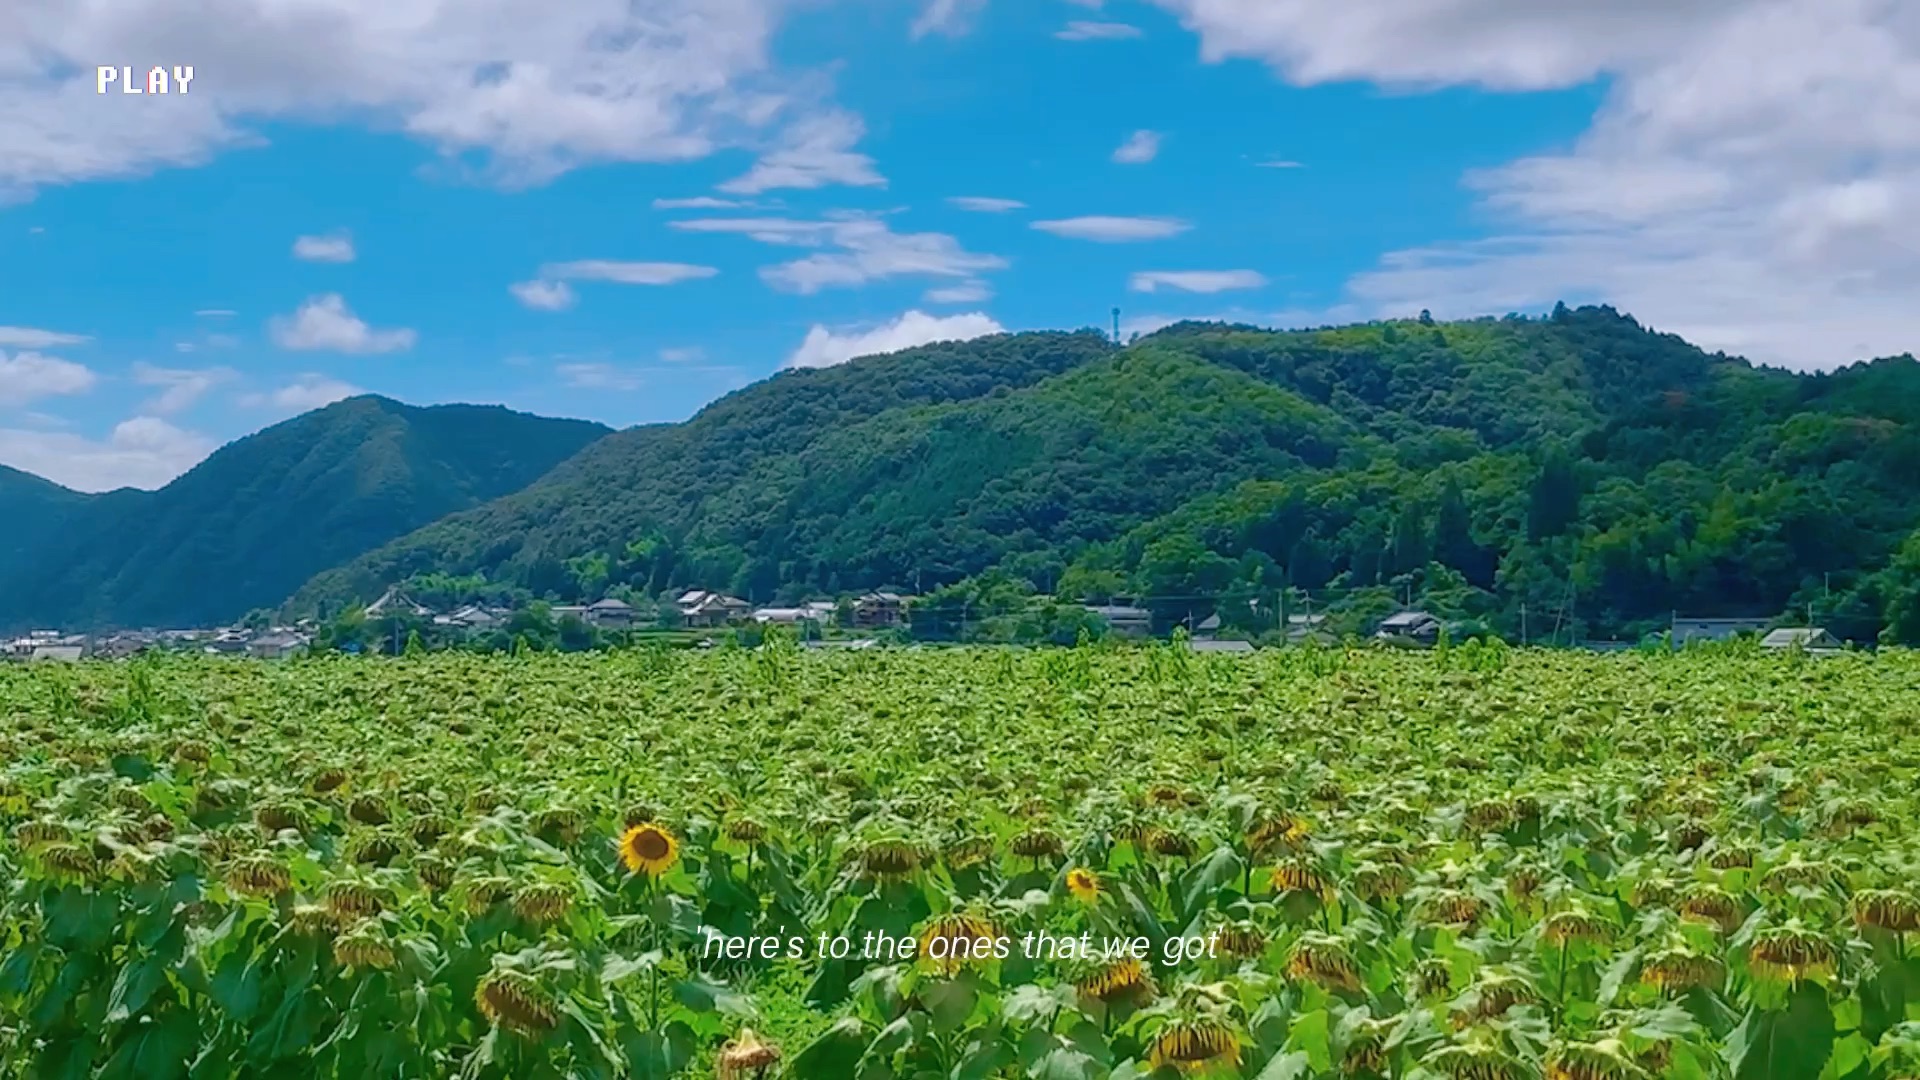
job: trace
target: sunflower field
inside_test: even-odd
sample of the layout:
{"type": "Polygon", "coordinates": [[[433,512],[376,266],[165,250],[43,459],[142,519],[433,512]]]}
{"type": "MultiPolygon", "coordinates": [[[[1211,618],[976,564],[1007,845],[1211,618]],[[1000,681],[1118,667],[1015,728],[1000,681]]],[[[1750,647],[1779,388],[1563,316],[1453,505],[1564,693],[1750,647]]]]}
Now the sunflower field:
{"type": "Polygon", "coordinates": [[[1898,651],[1816,658],[1727,649],[1600,655],[1473,645],[1416,653],[1311,648],[1222,657],[1179,648],[808,652],[781,640],[755,650],[251,661],[187,658],[0,668],[0,1077],[600,1077],[769,1079],[1424,1078],[1431,1080],[1910,1080],[1920,1076],[1920,657],[1898,651]],[[1140,953],[1039,954],[990,946],[1035,936],[1145,941],[1140,953]],[[915,944],[911,954],[864,955],[873,939],[915,944]]]}

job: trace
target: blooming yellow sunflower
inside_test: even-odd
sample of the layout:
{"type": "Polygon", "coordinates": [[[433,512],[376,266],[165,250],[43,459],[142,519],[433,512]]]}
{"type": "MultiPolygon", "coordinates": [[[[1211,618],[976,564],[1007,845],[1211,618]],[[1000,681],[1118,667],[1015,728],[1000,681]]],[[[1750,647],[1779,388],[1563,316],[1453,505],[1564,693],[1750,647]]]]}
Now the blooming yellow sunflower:
{"type": "Polygon", "coordinates": [[[619,848],[622,861],[631,872],[655,876],[665,873],[679,858],[679,842],[670,831],[656,823],[648,822],[630,827],[620,838],[619,848]]]}
{"type": "Polygon", "coordinates": [[[1104,890],[1099,877],[1094,871],[1084,868],[1073,868],[1065,875],[1065,884],[1070,894],[1082,903],[1090,905],[1097,904],[1103,895],[1104,890]]]}

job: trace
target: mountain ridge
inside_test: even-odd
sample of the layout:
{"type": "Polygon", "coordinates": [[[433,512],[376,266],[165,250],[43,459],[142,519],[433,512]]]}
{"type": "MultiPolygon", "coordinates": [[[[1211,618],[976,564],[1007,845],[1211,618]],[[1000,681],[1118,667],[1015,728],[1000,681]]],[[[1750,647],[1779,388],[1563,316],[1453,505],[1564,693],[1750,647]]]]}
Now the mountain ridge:
{"type": "Polygon", "coordinates": [[[82,495],[41,480],[59,495],[17,480],[6,487],[38,491],[41,525],[24,541],[0,549],[0,627],[56,626],[79,629],[125,626],[204,625],[234,620],[254,608],[278,605],[302,580],[373,545],[450,513],[523,486],[610,429],[586,421],[545,419],[495,406],[453,405],[413,406],[375,395],[361,395],[278,423],[226,445],[164,488],[82,495]]]}
{"type": "Polygon", "coordinates": [[[1679,607],[1777,611],[1839,581],[1836,605],[1878,610],[1877,576],[1920,519],[1920,365],[1898,358],[1804,376],[1705,351],[1605,307],[1562,309],[1544,319],[1401,320],[1299,331],[1178,323],[1121,349],[1092,345],[1069,364],[1024,364],[1016,354],[1058,345],[1059,337],[1011,335],[860,359],[827,371],[856,407],[826,408],[823,390],[799,407],[784,374],[722,400],[687,422],[610,437],[523,491],[425,527],[309,581],[287,610],[329,611],[421,574],[575,601],[619,587],[649,596],[680,587],[720,588],[762,603],[878,586],[963,590],[990,572],[1081,597],[1310,588],[1454,591],[1495,622],[1528,607],[1587,610],[1592,633],[1630,633],[1679,607]],[[990,363],[1005,384],[925,397],[870,392],[944,369],[966,382],[990,363]]]}

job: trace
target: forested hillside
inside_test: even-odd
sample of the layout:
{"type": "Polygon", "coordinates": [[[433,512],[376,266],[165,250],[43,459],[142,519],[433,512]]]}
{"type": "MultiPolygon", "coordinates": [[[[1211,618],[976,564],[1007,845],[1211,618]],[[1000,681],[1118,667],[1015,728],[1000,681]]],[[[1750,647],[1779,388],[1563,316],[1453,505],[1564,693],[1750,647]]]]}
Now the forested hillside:
{"type": "Polygon", "coordinates": [[[1899,357],[1813,377],[1757,368],[1648,330],[1608,308],[1557,309],[1551,317],[1436,324],[1423,319],[1295,333],[1187,323],[1116,350],[1095,334],[1012,334],[784,374],[720,400],[687,423],[636,429],[600,441],[528,489],[434,524],[315,579],[294,598],[295,611],[331,610],[426,574],[443,590],[518,591],[570,601],[698,587],[730,590],[759,603],[891,585],[985,616],[1008,612],[1035,591],[1077,600],[1132,599],[1160,608],[1165,622],[1218,609],[1231,621],[1248,600],[1290,590],[1378,606],[1411,599],[1512,633],[1524,611],[1553,612],[1570,637],[1630,634],[1661,625],[1672,615],[1771,615],[1812,604],[1823,623],[1868,638],[1913,606],[1910,568],[1920,569],[1920,540],[1904,560],[1894,557],[1920,522],[1920,363],[1899,357]]]}
{"type": "Polygon", "coordinates": [[[343,401],[236,441],[158,492],[124,490],[87,497],[11,470],[0,472],[0,507],[8,526],[0,548],[0,631],[47,625],[75,629],[222,625],[257,607],[276,605],[312,575],[443,516],[520,489],[608,431],[596,423],[535,417],[497,407],[451,406],[417,408],[372,396],[343,401]]]}

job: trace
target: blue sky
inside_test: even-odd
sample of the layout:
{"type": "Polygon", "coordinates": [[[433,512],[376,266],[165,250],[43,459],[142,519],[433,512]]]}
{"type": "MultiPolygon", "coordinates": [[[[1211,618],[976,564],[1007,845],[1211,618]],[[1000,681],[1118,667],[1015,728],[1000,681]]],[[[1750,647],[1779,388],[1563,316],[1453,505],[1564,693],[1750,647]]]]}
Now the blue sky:
{"type": "Polygon", "coordinates": [[[308,24],[273,0],[132,1],[114,10],[27,0],[26,53],[0,52],[0,243],[0,461],[85,490],[162,484],[222,443],[343,395],[367,390],[418,403],[483,401],[620,425],[685,418],[714,397],[789,366],[995,330],[1105,326],[1117,305],[1129,333],[1183,317],[1224,317],[1284,327],[1406,314],[1479,315],[1606,299],[1661,327],[1765,361],[1814,368],[1911,348],[1912,237],[1888,234],[1914,191],[1913,141],[1846,108],[1909,74],[1920,31],[1883,5],[1778,3],[1770,23],[1732,2],[1625,3],[1637,18],[1545,17],[1514,0],[1382,1],[1364,18],[1336,0],[590,0],[562,16],[528,0],[492,0],[485,24],[452,0],[308,0],[308,24]],[[1755,53],[1796,43],[1794,18],[1835,11],[1898,48],[1886,58],[1787,70],[1784,87],[1751,86],[1755,53]],[[195,66],[187,96],[95,94],[101,64],[195,66]],[[1695,65],[1719,76],[1710,97],[1685,81],[1695,65]]]}

